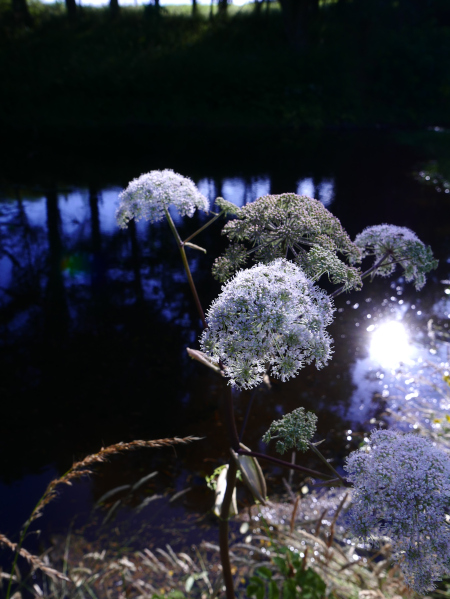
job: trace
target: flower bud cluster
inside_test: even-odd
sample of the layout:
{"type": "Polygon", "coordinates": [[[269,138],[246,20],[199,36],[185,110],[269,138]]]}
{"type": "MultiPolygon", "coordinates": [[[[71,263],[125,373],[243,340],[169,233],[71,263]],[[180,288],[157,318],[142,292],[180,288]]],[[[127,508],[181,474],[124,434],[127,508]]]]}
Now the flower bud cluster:
{"type": "Polygon", "coordinates": [[[352,453],[347,460],[348,480],[354,484],[353,505],[349,513],[350,526],[354,534],[365,541],[376,541],[386,537],[392,542],[393,556],[398,563],[409,585],[421,594],[435,587],[433,583],[450,573],[450,529],[445,517],[449,510],[450,491],[450,458],[424,437],[389,430],[372,432],[368,446],[352,453]]]}
{"type": "Polygon", "coordinates": [[[162,220],[165,216],[165,211],[170,205],[175,207],[179,215],[192,217],[197,208],[206,212],[209,210],[209,201],[198,190],[193,181],[174,172],[170,168],[162,171],[154,170],[131,181],[125,190],[119,194],[120,205],[115,216],[120,227],[125,228],[131,219],[139,220],[143,218],[153,223],[162,220]]]}
{"type": "Polygon", "coordinates": [[[272,375],[284,381],[296,375],[305,363],[315,361],[317,368],[325,366],[331,354],[331,338],[324,328],[331,323],[334,309],[332,302],[326,293],[314,285],[298,266],[284,259],[278,259],[268,265],[260,264],[246,270],[239,271],[234,278],[224,285],[220,294],[210,307],[207,316],[208,327],[203,333],[200,341],[202,349],[215,363],[222,363],[231,384],[245,389],[253,387],[261,383],[267,367],[272,375]]]}
{"type": "Polygon", "coordinates": [[[408,228],[385,224],[365,228],[355,239],[355,243],[362,251],[362,257],[375,256],[375,263],[379,261],[386,255],[386,258],[374,273],[383,276],[390,276],[395,270],[398,263],[403,269],[406,282],[414,281],[417,291],[424,286],[426,279],[425,274],[437,267],[438,261],[434,259],[431,248],[427,246],[408,228]]]}
{"type": "Polygon", "coordinates": [[[269,429],[262,437],[263,442],[268,443],[273,439],[278,439],[276,445],[276,451],[281,454],[292,448],[305,452],[309,447],[309,443],[316,432],[317,424],[317,416],[311,412],[305,412],[304,408],[300,407],[285,415],[279,420],[272,422],[269,429]]]}
{"type": "MultiPolygon", "coordinates": [[[[309,197],[286,193],[287,194],[263,196],[242,208],[237,214],[237,219],[228,222],[222,232],[233,242],[247,243],[251,247],[247,251],[248,256],[252,253],[255,261],[268,263],[278,258],[285,258],[289,256],[301,265],[308,268],[308,272],[315,281],[326,272],[333,282],[344,283],[348,289],[361,285],[359,271],[337,257],[337,252],[355,262],[360,260],[360,250],[351,241],[338,219],[329,212],[319,201],[309,197]],[[324,250],[320,256],[309,251],[317,246],[324,250]]],[[[238,255],[234,250],[216,260],[213,269],[214,276],[223,281],[230,277],[242,264],[243,258],[239,253],[239,261],[234,262],[233,258],[238,255]]]]}

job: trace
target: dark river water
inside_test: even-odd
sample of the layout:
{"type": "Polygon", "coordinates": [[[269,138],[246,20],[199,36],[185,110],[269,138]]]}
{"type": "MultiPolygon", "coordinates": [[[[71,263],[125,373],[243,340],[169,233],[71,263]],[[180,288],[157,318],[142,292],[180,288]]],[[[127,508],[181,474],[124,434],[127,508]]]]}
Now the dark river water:
{"type": "MultiPolygon", "coordinates": [[[[404,282],[400,271],[392,279],[367,282],[362,291],[336,298],[336,318],[330,329],[336,351],[328,367],[321,371],[306,367],[295,380],[256,391],[243,443],[254,450],[267,451],[260,438],[273,420],[301,405],[316,412],[319,418],[317,438],[324,438],[323,451],[339,469],[350,449],[355,449],[392,397],[396,379],[389,376],[402,361],[414,359],[429,349],[417,345],[426,341],[426,324],[430,317],[446,328],[450,314],[450,198],[445,176],[450,140],[446,132],[429,132],[417,136],[365,133],[287,134],[196,134],[186,131],[149,136],[136,142],[68,147],[32,147],[25,157],[4,159],[0,171],[0,531],[17,540],[17,532],[52,478],[62,475],[75,461],[110,444],[124,441],[193,435],[205,438],[188,446],[129,453],[100,466],[95,476],[64,489],[39,522],[43,546],[55,534],[64,533],[72,522],[85,527],[93,521],[91,535],[99,535],[105,510],[91,508],[104,493],[120,485],[131,484],[155,470],[159,473],[137,492],[124,498],[112,526],[130,538],[156,542],[194,540],[214,529],[213,518],[189,529],[189,519],[208,512],[213,498],[203,478],[227,459],[227,446],[219,409],[223,386],[214,373],[187,358],[185,347],[198,348],[199,323],[175,245],[165,222],[152,225],[142,221],[123,231],[114,222],[119,193],[131,179],[152,169],[169,168],[191,178],[212,202],[218,194],[240,206],[268,193],[296,192],[316,197],[340,219],[352,238],[366,226],[387,223],[409,227],[432,248],[441,263],[420,292],[404,282]],[[147,496],[167,493],[157,509],[134,509],[147,496]],[[170,495],[188,489],[186,493],[169,504],[170,495]]],[[[205,308],[221,290],[210,274],[212,261],[225,245],[219,220],[197,239],[208,254],[190,253],[192,270],[205,308]]],[[[197,215],[177,224],[184,238],[201,225],[205,218],[197,215]]],[[[242,422],[251,395],[250,391],[235,396],[238,425],[242,422]]],[[[264,465],[270,490],[280,488],[280,470],[264,465]]],[[[306,466],[319,468],[313,456],[296,456],[306,466]]]]}

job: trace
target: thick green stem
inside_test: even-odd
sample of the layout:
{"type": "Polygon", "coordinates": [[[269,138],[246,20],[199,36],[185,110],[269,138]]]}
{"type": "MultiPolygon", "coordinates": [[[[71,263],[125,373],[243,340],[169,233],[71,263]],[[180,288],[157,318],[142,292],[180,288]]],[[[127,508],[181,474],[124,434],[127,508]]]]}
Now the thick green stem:
{"type": "Polygon", "coordinates": [[[183,244],[173,221],[168,210],[164,208],[167,220],[177,243],[178,248],[179,248],[183,264],[188,280],[191,291],[199,314],[202,321],[203,326],[206,330],[207,326],[206,319],[200,301],[192,275],[190,269],[185,250],[183,244]]]}

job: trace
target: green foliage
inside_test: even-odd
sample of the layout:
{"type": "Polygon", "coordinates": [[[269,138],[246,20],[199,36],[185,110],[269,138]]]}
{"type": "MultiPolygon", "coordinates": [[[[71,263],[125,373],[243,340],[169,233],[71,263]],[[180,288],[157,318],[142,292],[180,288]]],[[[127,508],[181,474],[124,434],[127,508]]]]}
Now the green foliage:
{"type": "Polygon", "coordinates": [[[163,595],[153,594],[152,599],[185,599],[185,594],[178,590],[171,590],[167,595],[163,595]]]}
{"type": "Polygon", "coordinates": [[[251,577],[246,590],[247,596],[259,599],[324,599],[326,595],[326,584],[320,576],[310,568],[304,569],[304,559],[297,553],[293,552],[286,547],[278,548],[278,555],[272,558],[272,562],[278,572],[273,572],[269,567],[262,566],[255,570],[255,575],[251,577]]]}
{"type": "Polygon", "coordinates": [[[304,452],[308,449],[308,445],[316,430],[317,416],[311,412],[305,412],[304,408],[300,407],[292,412],[283,416],[280,420],[272,422],[269,429],[264,435],[262,439],[265,443],[269,443],[271,439],[278,439],[276,446],[277,452],[282,454],[290,448],[295,448],[304,452]]]}

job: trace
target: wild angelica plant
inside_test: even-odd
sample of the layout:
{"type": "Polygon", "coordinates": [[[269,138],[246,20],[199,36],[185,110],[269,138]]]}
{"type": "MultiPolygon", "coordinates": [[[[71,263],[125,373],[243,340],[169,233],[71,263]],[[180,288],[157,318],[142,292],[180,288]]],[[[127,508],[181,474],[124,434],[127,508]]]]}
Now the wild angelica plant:
{"type": "Polygon", "coordinates": [[[361,287],[360,270],[345,263],[337,254],[356,263],[360,261],[360,250],[350,239],[338,219],[327,210],[319,201],[309,197],[295,194],[280,194],[263,196],[240,209],[236,219],[228,222],[222,232],[233,242],[222,257],[217,258],[213,267],[213,275],[221,281],[226,280],[253,255],[254,261],[268,263],[278,258],[290,258],[300,265],[306,274],[316,282],[325,272],[334,284],[344,284],[346,290],[361,287]],[[245,244],[250,245],[248,249],[245,244]]]}
{"type": "Polygon", "coordinates": [[[312,283],[296,265],[284,259],[278,259],[267,265],[261,264],[239,272],[223,287],[221,293],[211,306],[207,314],[207,329],[203,332],[200,342],[203,351],[214,363],[223,363],[224,373],[230,383],[244,389],[252,388],[260,384],[267,369],[274,376],[284,381],[296,375],[304,365],[315,361],[317,368],[324,367],[331,354],[331,338],[324,328],[331,323],[334,307],[327,294],[312,283]]]}
{"type": "Polygon", "coordinates": [[[437,262],[434,258],[430,247],[425,245],[410,229],[387,224],[366,227],[355,239],[355,244],[361,249],[363,258],[367,256],[374,256],[377,266],[372,275],[389,276],[395,271],[397,264],[403,268],[406,282],[414,281],[415,287],[418,291],[423,287],[426,281],[426,274],[437,267],[437,262]]]}
{"type": "Polygon", "coordinates": [[[394,559],[398,562],[409,585],[421,594],[434,588],[434,583],[450,572],[450,528],[446,518],[450,505],[450,458],[430,441],[415,434],[405,434],[389,430],[376,430],[371,434],[368,446],[350,454],[345,467],[348,473],[348,480],[354,484],[353,505],[349,513],[352,532],[361,539],[368,542],[375,542],[388,538],[392,544],[394,559]]]}
{"type": "Polygon", "coordinates": [[[300,407],[285,415],[279,421],[273,421],[268,430],[261,439],[267,444],[273,439],[278,439],[276,446],[277,452],[281,454],[292,448],[305,452],[309,447],[309,443],[316,432],[317,416],[311,412],[305,412],[304,408],[300,407]]]}
{"type": "MultiPolygon", "coordinates": [[[[332,474],[321,473],[249,450],[242,445],[236,429],[233,404],[233,389],[251,388],[261,383],[268,372],[284,381],[296,375],[305,363],[315,362],[318,368],[324,366],[332,354],[331,339],[326,330],[332,319],[333,309],[332,298],[345,291],[361,288],[363,279],[370,275],[390,275],[400,263],[408,280],[414,280],[418,289],[424,284],[426,273],[438,265],[430,250],[408,229],[387,224],[368,228],[352,242],[339,221],[318,200],[294,194],[264,196],[240,209],[222,198],[215,200],[220,212],[183,242],[167,210],[173,204],[180,214],[191,216],[197,208],[207,210],[207,203],[190,180],[167,170],[154,171],[133,181],[121,196],[118,221],[122,227],[132,218],[146,218],[154,222],[166,217],[180,251],[189,282],[204,328],[200,343],[203,352],[187,349],[190,356],[211,367],[229,381],[223,412],[232,455],[227,468],[226,489],[220,489],[223,498],[219,511],[219,538],[222,567],[227,599],[235,598],[228,543],[228,523],[238,470],[260,472],[256,457],[307,473],[335,485],[348,484],[330,465],[310,439],[315,425],[314,418],[297,410],[272,424],[263,439],[277,438],[277,451],[296,446],[304,450],[306,445],[317,454],[332,474]],[[187,262],[185,246],[202,250],[189,241],[222,215],[236,217],[225,225],[223,232],[232,242],[224,255],[216,260],[213,267],[213,276],[226,283],[205,317],[187,262]],[[328,295],[315,284],[325,274],[340,288],[328,295]],[[364,257],[374,255],[375,263],[364,272],[357,266],[364,257]],[[241,270],[251,256],[256,263],[252,268],[241,270]]],[[[449,570],[450,545],[444,517],[444,507],[449,505],[449,482],[445,482],[448,466],[438,451],[421,444],[412,482],[406,483],[406,477],[413,455],[410,439],[381,433],[371,436],[381,446],[383,441],[388,449],[374,451],[374,462],[357,452],[348,459],[349,479],[356,486],[355,530],[360,536],[386,534],[396,546],[397,558],[413,588],[424,589],[449,570]],[[423,484],[432,499],[414,488],[423,484]],[[422,542],[429,552],[422,565],[422,542]],[[370,511],[376,504],[378,511],[370,511]]],[[[242,477],[256,497],[261,498],[262,484],[255,488],[248,477],[242,477]]]]}
{"type": "Polygon", "coordinates": [[[153,223],[164,219],[165,211],[172,205],[179,215],[192,217],[197,208],[207,213],[209,209],[209,201],[204,195],[200,193],[194,183],[188,178],[175,173],[169,169],[161,171],[151,171],[131,181],[127,187],[119,196],[121,202],[117,214],[117,222],[123,229],[131,219],[139,220],[143,218],[153,223]]]}

